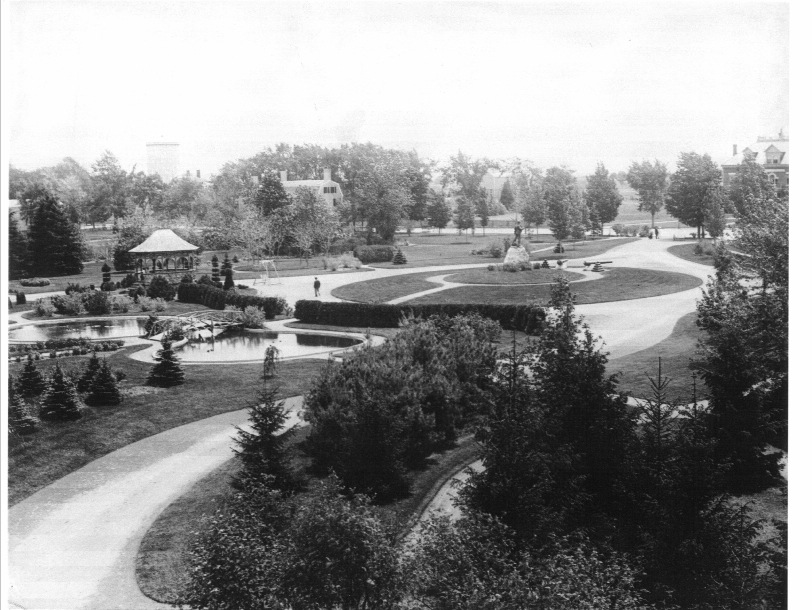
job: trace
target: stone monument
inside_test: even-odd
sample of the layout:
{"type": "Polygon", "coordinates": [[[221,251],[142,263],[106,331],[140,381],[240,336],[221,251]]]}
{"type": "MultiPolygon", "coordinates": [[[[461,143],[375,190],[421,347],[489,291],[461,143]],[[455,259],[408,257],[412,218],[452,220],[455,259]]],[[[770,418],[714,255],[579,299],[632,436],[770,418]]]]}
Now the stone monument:
{"type": "Polygon", "coordinates": [[[521,246],[521,237],[522,229],[521,225],[517,223],[514,229],[514,239],[512,245],[508,250],[504,259],[503,263],[512,263],[516,264],[523,263],[529,263],[530,259],[529,254],[525,248],[521,246]]]}

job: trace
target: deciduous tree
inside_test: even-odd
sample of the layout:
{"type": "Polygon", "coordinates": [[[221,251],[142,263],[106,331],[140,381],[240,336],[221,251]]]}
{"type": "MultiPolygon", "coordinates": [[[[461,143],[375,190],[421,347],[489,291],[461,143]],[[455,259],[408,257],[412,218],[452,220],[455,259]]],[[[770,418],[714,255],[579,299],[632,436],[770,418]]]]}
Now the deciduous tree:
{"type": "Polygon", "coordinates": [[[736,213],[741,219],[750,215],[752,211],[756,210],[766,202],[777,197],[776,189],[762,165],[753,157],[745,155],[735,174],[731,176],[728,191],[728,197],[736,213]]]}
{"type": "Polygon", "coordinates": [[[720,169],[707,154],[703,155],[692,153],[681,153],[676,172],[672,175],[670,184],[666,195],[665,208],[670,214],[687,225],[697,227],[700,238],[704,236],[704,230],[708,215],[709,207],[721,186],[722,174],[720,169]]]}
{"type": "Polygon", "coordinates": [[[655,159],[654,164],[647,160],[640,162],[635,162],[631,165],[625,178],[631,187],[637,191],[639,199],[638,210],[650,213],[652,217],[651,223],[654,227],[655,216],[663,207],[668,184],[669,173],[665,164],[655,159]]]}
{"type": "Polygon", "coordinates": [[[587,187],[585,195],[586,204],[590,208],[592,215],[597,221],[603,235],[603,225],[615,219],[623,199],[619,192],[615,183],[602,163],[599,163],[593,175],[587,178],[587,187]]]}
{"type": "Polygon", "coordinates": [[[442,229],[446,227],[451,218],[451,212],[448,205],[445,200],[445,196],[443,192],[433,192],[429,199],[429,205],[427,211],[427,217],[429,226],[438,228],[438,232],[442,229]]]}

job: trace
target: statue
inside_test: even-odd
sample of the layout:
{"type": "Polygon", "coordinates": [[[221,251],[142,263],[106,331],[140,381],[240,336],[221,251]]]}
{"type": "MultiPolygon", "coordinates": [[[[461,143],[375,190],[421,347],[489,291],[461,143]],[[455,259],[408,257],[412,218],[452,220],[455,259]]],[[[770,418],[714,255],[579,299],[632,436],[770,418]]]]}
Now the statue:
{"type": "Polygon", "coordinates": [[[520,246],[521,240],[521,234],[523,229],[519,223],[517,223],[514,229],[514,240],[512,246],[516,246],[516,247],[520,246]]]}

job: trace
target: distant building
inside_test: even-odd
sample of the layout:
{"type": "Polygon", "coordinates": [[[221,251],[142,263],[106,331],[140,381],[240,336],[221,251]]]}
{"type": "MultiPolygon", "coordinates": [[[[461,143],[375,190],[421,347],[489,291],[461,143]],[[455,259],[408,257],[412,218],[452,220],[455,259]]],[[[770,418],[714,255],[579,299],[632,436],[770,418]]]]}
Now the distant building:
{"type": "Polygon", "coordinates": [[[323,180],[295,180],[291,181],[287,180],[287,170],[280,171],[280,180],[284,189],[291,198],[295,197],[296,188],[304,187],[313,190],[317,195],[322,197],[326,203],[333,205],[340,205],[343,201],[343,194],[340,185],[331,179],[331,170],[327,168],[323,170],[323,180]]]}
{"type": "Polygon", "coordinates": [[[180,144],[176,142],[149,142],[146,144],[147,150],[147,174],[158,174],[165,183],[169,182],[180,175],[180,157],[179,152],[180,144]]]}
{"type": "Polygon", "coordinates": [[[745,157],[751,157],[761,164],[775,186],[779,189],[788,189],[789,183],[789,137],[781,130],[777,137],[758,137],[756,142],[746,147],[739,153],[735,144],[733,148],[733,156],[722,163],[723,179],[724,186],[729,186],[731,177],[738,173],[738,168],[745,157]]]}

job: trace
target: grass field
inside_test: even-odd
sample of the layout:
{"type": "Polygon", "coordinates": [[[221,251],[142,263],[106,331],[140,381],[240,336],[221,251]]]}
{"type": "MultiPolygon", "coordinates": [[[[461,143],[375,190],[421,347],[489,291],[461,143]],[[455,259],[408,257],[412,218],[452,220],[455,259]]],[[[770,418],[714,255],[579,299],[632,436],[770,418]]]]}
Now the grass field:
{"type": "Polygon", "coordinates": [[[704,251],[700,254],[695,253],[697,243],[683,243],[668,248],[668,252],[679,258],[693,262],[709,266],[714,266],[714,258],[712,254],[709,254],[704,251]]]}
{"type": "MultiPolygon", "coordinates": [[[[122,369],[127,376],[120,386],[125,397],[120,405],[112,407],[90,407],[83,410],[83,417],[75,422],[44,422],[40,431],[26,437],[9,439],[9,504],[13,505],[34,492],[99,457],[133,442],[174,427],[248,406],[261,386],[261,364],[232,364],[221,366],[184,366],[186,381],[183,385],[165,389],[153,388],[144,385],[152,365],[130,359],[126,355],[145,346],[132,346],[110,355],[108,359],[112,369],[122,369]]],[[[308,389],[312,379],[325,365],[325,360],[298,360],[280,363],[277,380],[281,385],[280,397],[300,395],[308,389]]],[[[60,366],[81,369],[85,368],[88,357],[59,358],[60,366]]],[[[53,368],[55,360],[46,360],[38,362],[38,368],[44,372],[53,368]]],[[[16,376],[23,364],[10,364],[9,373],[16,376]]]]}
{"type": "Polygon", "coordinates": [[[446,281],[467,284],[498,284],[502,285],[521,284],[547,284],[554,283],[557,278],[562,277],[570,281],[581,279],[582,275],[565,270],[549,269],[537,269],[513,272],[497,271],[490,271],[486,269],[473,269],[455,273],[446,277],[446,281]]]}
{"type": "MultiPolygon", "coordinates": [[[[621,373],[618,389],[635,397],[643,398],[652,394],[647,375],[657,378],[658,357],[662,357],[662,371],[664,376],[671,379],[668,389],[668,399],[691,400],[693,395],[693,382],[690,364],[697,356],[697,344],[704,334],[696,325],[697,314],[694,312],[679,319],[671,335],[663,341],[647,349],[615,359],[610,359],[607,368],[608,373],[621,373]]],[[[697,398],[702,399],[707,397],[707,389],[701,378],[697,376],[696,381],[697,398]]]]}
{"type": "MultiPolygon", "coordinates": [[[[619,267],[608,269],[599,280],[572,284],[571,288],[579,304],[619,301],[663,295],[690,289],[701,285],[701,280],[692,276],[678,273],[619,267]]],[[[499,304],[526,303],[533,301],[548,302],[551,292],[551,284],[541,285],[501,286],[467,286],[445,290],[408,301],[415,304],[434,303],[476,303],[499,304]]]]}
{"type": "Polygon", "coordinates": [[[352,283],[332,290],[332,296],[349,301],[369,303],[384,303],[394,299],[404,297],[408,295],[438,287],[440,284],[427,281],[426,278],[443,274],[443,272],[432,271],[419,273],[408,274],[352,283]]]}

